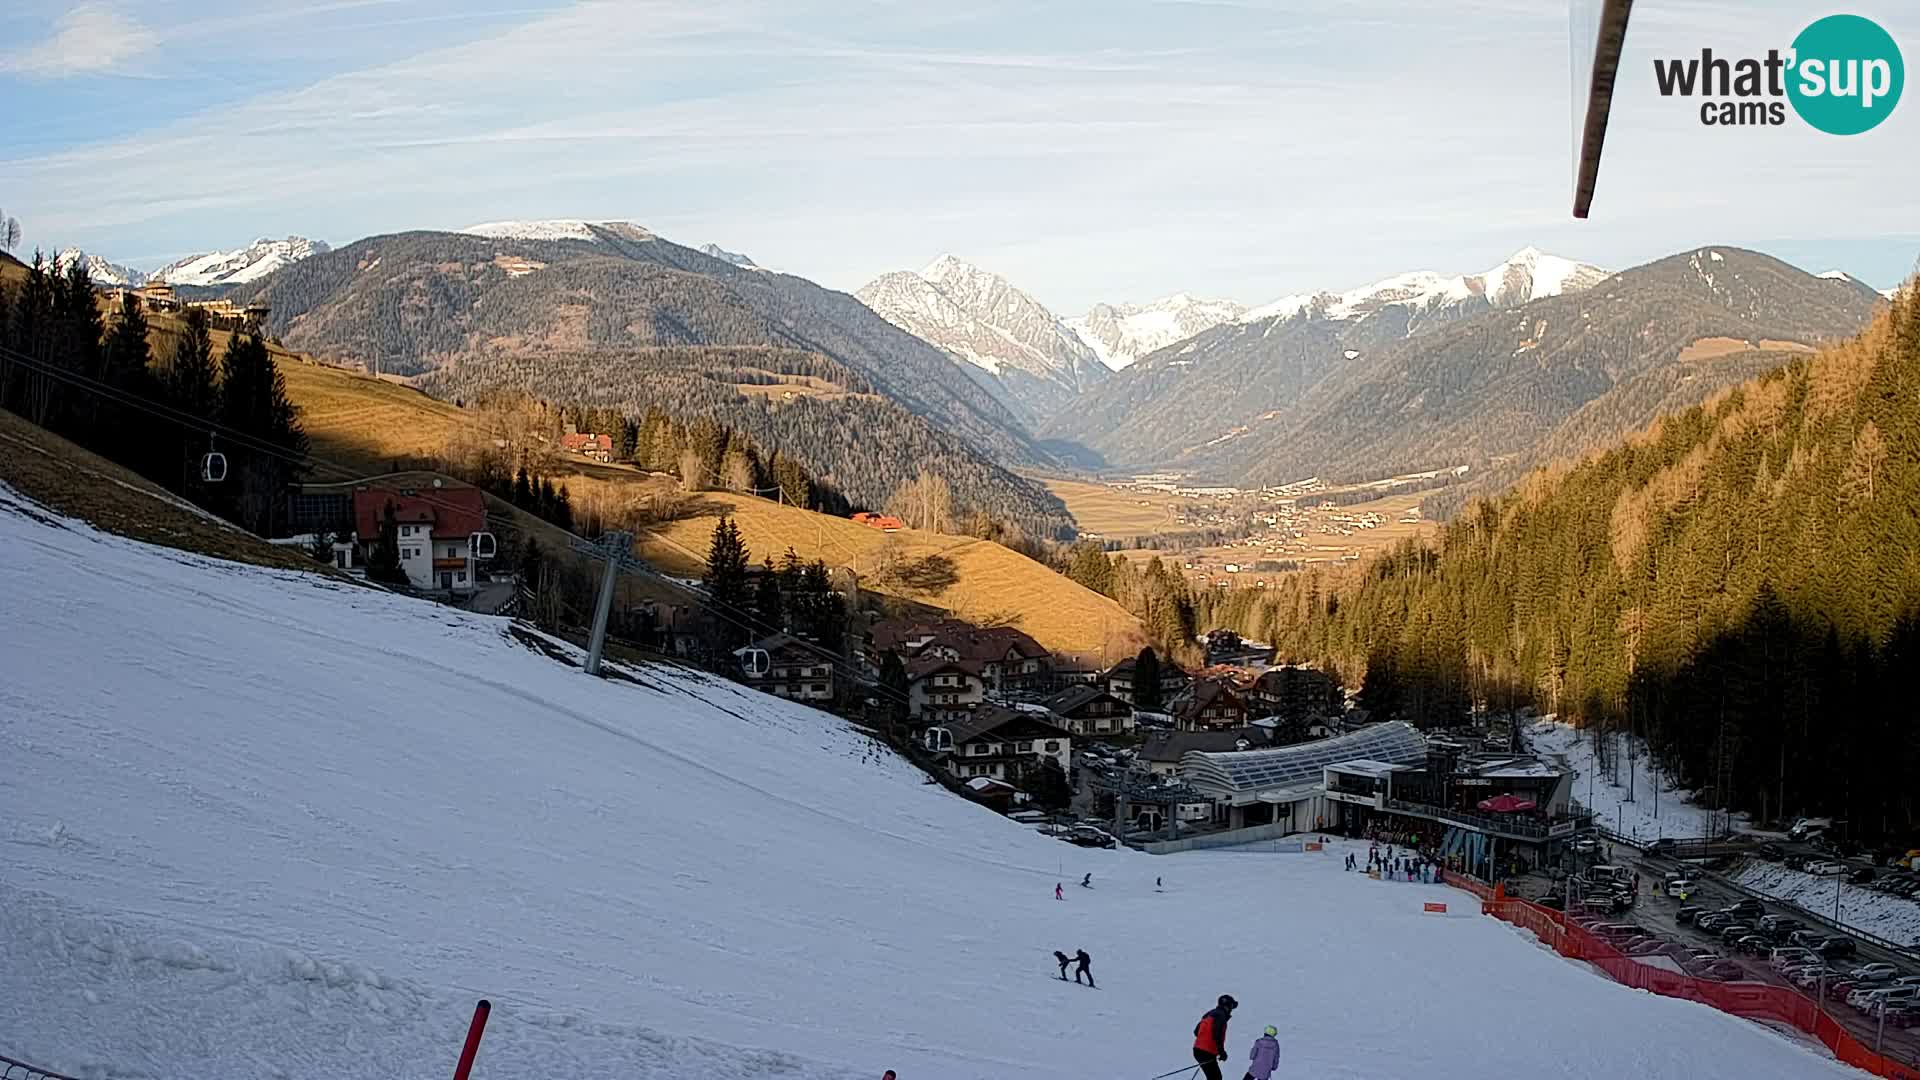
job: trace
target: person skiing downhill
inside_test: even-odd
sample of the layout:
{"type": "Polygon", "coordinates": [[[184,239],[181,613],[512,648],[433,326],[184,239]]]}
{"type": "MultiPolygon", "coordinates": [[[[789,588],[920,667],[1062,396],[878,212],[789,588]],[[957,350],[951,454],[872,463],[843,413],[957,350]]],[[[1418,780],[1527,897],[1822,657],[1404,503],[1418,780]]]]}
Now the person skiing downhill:
{"type": "Polygon", "coordinates": [[[1074,981],[1078,983],[1082,975],[1086,975],[1086,984],[1091,988],[1095,985],[1090,972],[1090,956],[1082,949],[1078,949],[1074,957],[1077,962],[1074,981]]]}
{"type": "Polygon", "coordinates": [[[1228,1059],[1225,1047],[1227,1026],[1237,1002],[1231,995],[1220,995],[1215,1008],[1207,1012],[1196,1026],[1193,1056],[1207,1080],[1223,1080],[1218,1062],[1228,1059]]]}
{"type": "Polygon", "coordinates": [[[1053,954],[1058,962],[1059,968],[1059,977],[1061,981],[1067,981],[1067,969],[1072,959],[1059,950],[1055,950],[1053,954]]]}
{"type": "Polygon", "coordinates": [[[1056,883],[1055,896],[1056,900],[1064,900],[1063,896],[1062,883],[1056,883]]]}
{"type": "Polygon", "coordinates": [[[1254,1041],[1250,1053],[1250,1066],[1243,1080],[1269,1080],[1278,1062],[1279,1048],[1277,1042],[1277,1029],[1269,1024],[1264,1030],[1263,1035],[1254,1041]]]}
{"type": "Polygon", "coordinates": [[[1089,872],[1085,874],[1080,885],[1086,888],[1091,888],[1091,873],[1089,872]]]}

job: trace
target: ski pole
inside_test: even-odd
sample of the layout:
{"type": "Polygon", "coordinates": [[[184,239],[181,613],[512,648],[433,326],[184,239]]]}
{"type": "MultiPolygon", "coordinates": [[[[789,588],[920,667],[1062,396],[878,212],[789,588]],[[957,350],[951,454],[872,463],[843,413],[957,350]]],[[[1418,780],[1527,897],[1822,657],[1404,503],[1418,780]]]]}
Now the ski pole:
{"type": "Polygon", "coordinates": [[[1181,1073],[1193,1073],[1198,1072],[1201,1066],[1197,1064],[1190,1066],[1183,1066],[1172,1071],[1161,1074],[1149,1079],[1152,1080],[1163,1080],[1181,1073]]]}

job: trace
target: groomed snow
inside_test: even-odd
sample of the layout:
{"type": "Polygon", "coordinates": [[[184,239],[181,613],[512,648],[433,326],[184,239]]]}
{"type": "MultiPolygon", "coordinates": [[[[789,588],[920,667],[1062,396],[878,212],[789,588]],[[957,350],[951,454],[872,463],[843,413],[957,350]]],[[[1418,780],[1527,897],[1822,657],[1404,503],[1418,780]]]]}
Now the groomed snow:
{"type": "Polygon", "coordinates": [[[1381,883],[1340,871],[1341,856],[1219,852],[1158,858],[1066,846],[955,798],[827,715],[700,677],[647,668],[632,682],[592,680],[511,639],[502,622],[307,576],[227,565],[35,519],[47,513],[0,488],[0,657],[0,1032],[1,1052],[90,1077],[432,1077],[450,1072],[474,998],[496,1004],[475,1077],[836,1078],[1139,1078],[1188,1062],[1192,1024],[1222,991],[1244,1003],[1230,1034],[1235,1076],[1260,1025],[1282,1027],[1282,1077],[1469,1079],[1483,1076],[1805,1078],[1858,1075],[1707,1007],[1626,990],[1551,954],[1447,888],[1381,883]],[[1100,991],[1059,983],[1049,952],[1088,949],[1100,991]],[[1422,915],[1425,900],[1449,902],[1453,916],[1422,915]]]}

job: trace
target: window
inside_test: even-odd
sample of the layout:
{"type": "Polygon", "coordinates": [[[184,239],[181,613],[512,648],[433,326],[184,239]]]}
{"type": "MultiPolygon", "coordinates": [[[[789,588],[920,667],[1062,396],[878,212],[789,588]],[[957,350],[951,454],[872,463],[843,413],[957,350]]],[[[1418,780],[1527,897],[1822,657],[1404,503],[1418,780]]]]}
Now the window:
{"type": "Polygon", "coordinates": [[[458,583],[465,583],[466,577],[464,570],[455,572],[454,580],[458,583]]]}
{"type": "Polygon", "coordinates": [[[1032,752],[1033,742],[1029,740],[1027,741],[1021,741],[1018,745],[1018,751],[1023,753],[1032,752]]]}
{"type": "Polygon", "coordinates": [[[1059,744],[1057,740],[1050,740],[1045,743],[1045,749],[1047,753],[1056,753],[1059,749],[1059,744]]]}
{"type": "Polygon", "coordinates": [[[975,756],[984,756],[988,751],[988,746],[984,743],[973,743],[970,748],[969,753],[975,756]]]}
{"type": "Polygon", "coordinates": [[[824,684],[814,683],[809,686],[810,691],[817,694],[822,694],[826,692],[826,688],[824,684]]]}

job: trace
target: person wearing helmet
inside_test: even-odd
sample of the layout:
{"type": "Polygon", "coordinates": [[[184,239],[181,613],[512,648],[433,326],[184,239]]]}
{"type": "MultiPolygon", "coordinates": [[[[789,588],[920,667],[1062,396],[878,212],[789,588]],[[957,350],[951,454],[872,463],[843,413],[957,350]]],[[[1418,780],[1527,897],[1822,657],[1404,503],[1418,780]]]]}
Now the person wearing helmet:
{"type": "Polygon", "coordinates": [[[1253,1043],[1250,1055],[1251,1063],[1243,1080],[1269,1080],[1278,1062],[1279,1048],[1277,1042],[1277,1029],[1270,1025],[1264,1028],[1263,1034],[1253,1043]]]}
{"type": "Polygon", "coordinates": [[[1223,994],[1218,998],[1216,1007],[1205,1014],[1196,1026],[1193,1056],[1207,1080],[1223,1080],[1218,1062],[1227,1060],[1226,1043],[1227,1026],[1237,1002],[1232,996],[1223,994]]]}

